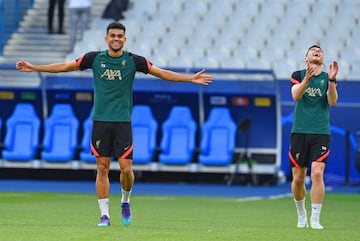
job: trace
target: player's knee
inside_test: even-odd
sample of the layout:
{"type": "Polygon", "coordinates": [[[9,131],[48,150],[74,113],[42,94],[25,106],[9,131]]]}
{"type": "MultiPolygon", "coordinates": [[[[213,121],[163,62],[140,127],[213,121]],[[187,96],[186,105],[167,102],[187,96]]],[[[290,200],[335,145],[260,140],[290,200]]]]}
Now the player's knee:
{"type": "Polygon", "coordinates": [[[126,175],[129,175],[133,172],[132,167],[131,165],[128,165],[121,167],[121,172],[126,175]]]}
{"type": "Polygon", "coordinates": [[[295,172],[297,171],[293,171],[293,183],[296,185],[303,185],[305,181],[306,173],[302,171],[301,172],[299,171],[295,172]]]}
{"type": "Polygon", "coordinates": [[[293,183],[296,185],[303,185],[305,181],[305,178],[301,176],[294,176],[293,179],[293,183]]]}
{"type": "Polygon", "coordinates": [[[109,166],[104,164],[98,164],[97,167],[97,171],[99,174],[106,175],[109,173],[109,166]]]}
{"type": "Polygon", "coordinates": [[[323,179],[323,175],[322,171],[318,170],[313,170],[311,174],[312,183],[313,182],[317,182],[322,180],[323,179]]]}

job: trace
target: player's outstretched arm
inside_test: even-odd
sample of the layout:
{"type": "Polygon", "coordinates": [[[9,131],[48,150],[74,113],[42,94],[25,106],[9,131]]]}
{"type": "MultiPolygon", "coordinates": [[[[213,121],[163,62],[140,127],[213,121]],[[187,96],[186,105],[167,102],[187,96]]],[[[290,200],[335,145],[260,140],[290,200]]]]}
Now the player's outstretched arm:
{"type": "Polygon", "coordinates": [[[62,62],[49,64],[47,65],[36,65],[30,63],[30,62],[23,60],[21,60],[16,63],[16,69],[21,72],[36,72],[34,71],[41,72],[45,72],[54,73],[65,72],[74,71],[79,69],[75,61],[62,62]]]}
{"type": "Polygon", "coordinates": [[[152,66],[149,73],[152,75],[165,80],[177,82],[192,82],[198,84],[207,85],[211,83],[214,79],[214,77],[210,75],[206,75],[205,73],[205,69],[202,70],[192,75],[180,73],[169,70],[163,69],[156,66],[152,66]]]}

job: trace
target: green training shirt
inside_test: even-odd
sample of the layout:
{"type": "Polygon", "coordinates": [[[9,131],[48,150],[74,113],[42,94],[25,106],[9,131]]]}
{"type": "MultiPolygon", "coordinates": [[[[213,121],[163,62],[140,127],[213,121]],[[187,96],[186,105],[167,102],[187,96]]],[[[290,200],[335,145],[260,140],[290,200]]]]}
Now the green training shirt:
{"type": "Polygon", "coordinates": [[[138,71],[147,74],[152,65],[148,60],[141,56],[136,55],[126,51],[119,57],[112,57],[108,55],[108,50],[98,52],[89,52],[80,58],[76,60],[77,64],[81,70],[92,69],[93,73],[94,89],[94,103],[92,119],[96,121],[121,122],[130,122],[133,102],[133,84],[136,72],[138,71]]]}
{"type": "MultiPolygon", "coordinates": [[[[296,101],[295,106],[293,124],[292,129],[292,133],[317,134],[330,134],[329,106],[327,98],[328,80],[329,81],[327,72],[321,72],[321,74],[317,76],[312,77],[302,98],[298,101],[296,101]]],[[[305,69],[299,71],[295,71],[292,75],[290,81],[294,84],[300,83],[303,79],[305,75],[306,71],[305,69]]]]}

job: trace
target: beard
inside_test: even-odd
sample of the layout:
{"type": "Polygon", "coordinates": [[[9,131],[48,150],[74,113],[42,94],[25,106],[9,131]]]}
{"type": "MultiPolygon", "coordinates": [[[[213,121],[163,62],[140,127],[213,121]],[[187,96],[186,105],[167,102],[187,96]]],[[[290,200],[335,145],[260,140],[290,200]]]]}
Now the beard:
{"type": "Polygon", "coordinates": [[[321,65],[323,65],[323,60],[315,60],[311,61],[312,64],[321,65]]]}
{"type": "Polygon", "coordinates": [[[122,49],[122,47],[115,48],[111,47],[110,46],[111,51],[117,53],[121,51],[122,49]]]}
{"type": "Polygon", "coordinates": [[[321,59],[319,58],[311,58],[313,59],[308,59],[306,62],[310,64],[321,65],[324,63],[322,57],[321,59]]]}
{"type": "Polygon", "coordinates": [[[109,44],[109,47],[111,50],[112,51],[115,53],[117,53],[121,51],[123,47],[123,44],[121,44],[117,42],[118,43],[113,44],[115,43],[109,44]]]}

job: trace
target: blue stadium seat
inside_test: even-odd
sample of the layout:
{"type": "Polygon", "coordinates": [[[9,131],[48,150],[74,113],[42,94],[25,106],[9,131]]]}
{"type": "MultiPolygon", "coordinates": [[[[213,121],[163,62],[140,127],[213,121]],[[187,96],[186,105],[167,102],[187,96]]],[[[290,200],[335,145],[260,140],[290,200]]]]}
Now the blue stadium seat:
{"type": "Polygon", "coordinates": [[[159,162],[164,164],[181,165],[191,163],[193,155],[195,148],[195,142],[197,125],[193,118],[189,107],[185,106],[176,106],[172,108],[168,118],[165,121],[162,126],[162,138],[160,148],[162,152],[159,156],[159,162]]]}
{"type": "Polygon", "coordinates": [[[4,143],[5,148],[2,152],[3,159],[13,161],[30,161],[36,158],[36,156],[39,144],[40,118],[38,117],[32,104],[26,103],[20,103],[15,106],[13,114],[7,119],[6,124],[6,133],[4,143]]]}
{"type": "Polygon", "coordinates": [[[45,122],[45,134],[43,142],[43,147],[44,149],[41,153],[41,159],[50,162],[67,162],[74,159],[75,154],[77,146],[77,138],[78,132],[79,122],[73,111],[73,110],[70,104],[55,104],[53,108],[50,116],[45,122]]]}
{"type": "Polygon", "coordinates": [[[235,145],[236,129],[236,125],[231,116],[230,112],[227,108],[219,107],[214,107],[210,112],[208,120],[203,124],[202,129],[202,137],[200,145],[200,149],[199,162],[204,165],[215,166],[225,166],[231,163],[235,145]]]}
{"type": "Polygon", "coordinates": [[[92,128],[93,122],[91,118],[92,112],[91,110],[89,117],[84,121],[83,126],[83,135],[81,145],[82,151],[81,149],[80,156],[80,161],[82,161],[88,163],[96,163],[96,158],[95,156],[91,154],[91,144],[92,128]]]}
{"type": "Polygon", "coordinates": [[[156,138],[157,134],[158,124],[156,120],[153,115],[150,107],[146,105],[137,105],[133,107],[132,118],[132,128],[134,145],[133,160],[133,164],[144,164],[152,162],[155,154],[156,148],[156,138]]]}

